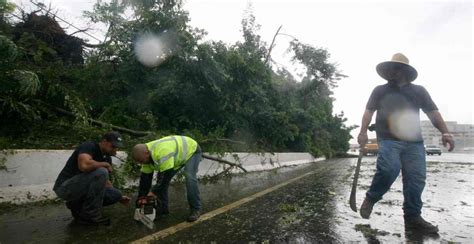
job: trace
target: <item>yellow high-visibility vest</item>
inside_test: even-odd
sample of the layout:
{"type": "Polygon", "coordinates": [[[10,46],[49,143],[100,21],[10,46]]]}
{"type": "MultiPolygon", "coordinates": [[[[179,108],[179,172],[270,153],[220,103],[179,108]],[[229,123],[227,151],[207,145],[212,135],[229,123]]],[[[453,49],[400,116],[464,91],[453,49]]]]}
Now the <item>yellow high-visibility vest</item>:
{"type": "Polygon", "coordinates": [[[178,169],[185,164],[187,160],[189,160],[196,150],[198,146],[197,142],[190,137],[174,135],[175,136],[169,136],[153,141],[146,143],[147,148],[150,152],[153,163],[147,164],[142,164],[141,168],[141,172],[146,173],[151,173],[155,171],[162,172],[171,169],[177,170],[178,169]]]}

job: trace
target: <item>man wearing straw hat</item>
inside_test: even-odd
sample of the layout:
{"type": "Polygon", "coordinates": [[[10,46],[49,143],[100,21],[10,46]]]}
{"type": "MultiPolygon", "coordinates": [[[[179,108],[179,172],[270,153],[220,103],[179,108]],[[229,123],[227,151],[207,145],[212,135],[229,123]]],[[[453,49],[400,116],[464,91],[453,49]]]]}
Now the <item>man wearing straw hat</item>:
{"type": "Polygon", "coordinates": [[[403,205],[405,228],[409,230],[416,230],[429,233],[437,233],[439,228],[424,220],[421,216],[422,203],[421,196],[425,185],[426,175],[426,168],[425,151],[421,131],[419,112],[421,108],[427,115],[434,126],[441,132],[443,146],[449,145],[448,151],[454,150],[454,141],[437,107],[424,87],[412,84],[418,75],[416,69],[409,65],[409,61],[401,52],[393,55],[392,60],[378,64],[376,68],[377,73],[388,82],[375,88],[368,101],[362,120],[358,142],[362,148],[368,142],[367,130],[374,112],[377,111],[376,122],[376,131],[379,148],[375,174],[365,199],[360,209],[360,213],[363,218],[369,218],[375,203],[382,199],[383,195],[387,192],[401,171],[402,172],[404,201],[403,205]]]}

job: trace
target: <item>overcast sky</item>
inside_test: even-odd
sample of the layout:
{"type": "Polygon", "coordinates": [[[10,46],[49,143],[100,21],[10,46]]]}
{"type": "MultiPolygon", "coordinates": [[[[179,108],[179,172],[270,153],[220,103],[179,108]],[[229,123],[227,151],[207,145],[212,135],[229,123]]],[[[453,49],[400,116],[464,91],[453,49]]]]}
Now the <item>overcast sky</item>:
{"type": "MultiPolygon", "coordinates": [[[[423,1],[419,0],[401,1],[361,1],[355,2],[334,0],[330,1],[266,0],[252,0],[251,4],[257,23],[261,25],[260,34],[263,40],[269,45],[278,27],[283,26],[281,32],[296,37],[302,42],[318,47],[326,48],[331,55],[331,62],[337,63],[342,73],[349,76],[339,82],[339,87],[334,90],[334,113],[343,111],[348,119],[348,125],[359,124],[368,98],[373,88],[386,82],[375,71],[375,67],[378,63],[389,60],[394,53],[401,52],[409,58],[411,65],[417,69],[419,76],[414,82],[427,88],[445,120],[461,123],[474,123],[473,112],[473,63],[472,40],[473,28],[472,15],[474,6],[472,1],[423,1]]],[[[207,40],[221,40],[228,43],[234,43],[243,39],[241,33],[241,21],[249,1],[213,0],[187,0],[183,7],[189,11],[192,26],[204,29],[208,32],[207,40]]],[[[81,17],[81,10],[91,10],[94,0],[51,0],[52,5],[59,10],[58,15],[82,27],[87,25],[81,17]]],[[[293,72],[289,59],[289,55],[284,53],[291,38],[279,34],[276,39],[276,44],[271,57],[278,63],[293,72]]],[[[22,2],[27,6],[27,1],[16,0],[22,2]]],[[[351,134],[357,135],[358,129],[351,134]]],[[[427,119],[423,114],[421,119],[427,119]]]]}

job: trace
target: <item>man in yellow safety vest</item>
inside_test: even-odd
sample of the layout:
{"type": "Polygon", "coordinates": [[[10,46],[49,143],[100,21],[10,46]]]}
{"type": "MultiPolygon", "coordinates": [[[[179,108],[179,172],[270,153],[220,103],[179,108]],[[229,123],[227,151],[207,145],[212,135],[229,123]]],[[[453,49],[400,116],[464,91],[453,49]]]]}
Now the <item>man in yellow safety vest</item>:
{"type": "Polygon", "coordinates": [[[158,210],[158,215],[165,215],[169,213],[168,204],[168,188],[171,180],[178,171],[184,167],[184,173],[186,181],[187,198],[190,208],[190,216],[186,219],[190,222],[196,221],[200,216],[201,204],[198,187],[197,174],[198,169],[202,156],[201,150],[197,142],[190,137],[173,135],[143,144],[139,144],[135,145],[132,151],[133,158],[137,163],[141,165],[141,172],[138,197],[138,204],[144,204],[147,196],[157,197],[161,204],[158,210]],[[157,184],[151,187],[153,176],[154,171],[158,171],[157,184]]]}

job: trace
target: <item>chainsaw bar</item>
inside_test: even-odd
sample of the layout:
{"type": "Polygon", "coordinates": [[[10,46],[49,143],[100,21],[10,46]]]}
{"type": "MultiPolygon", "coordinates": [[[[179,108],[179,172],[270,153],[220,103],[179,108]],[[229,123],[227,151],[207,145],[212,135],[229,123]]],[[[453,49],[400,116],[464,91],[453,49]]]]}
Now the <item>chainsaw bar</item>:
{"type": "Polygon", "coordinates": [[[154,222],[144,214],[140,211],[138,214],[138,220],[144,224],[144,225],[150,229],[154,229],[154,222]]]}

